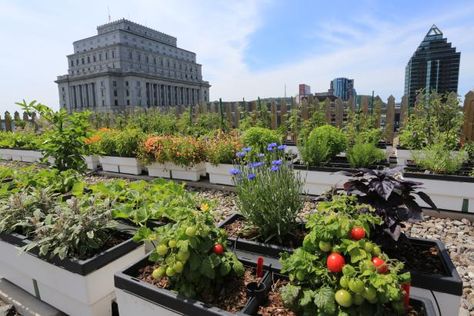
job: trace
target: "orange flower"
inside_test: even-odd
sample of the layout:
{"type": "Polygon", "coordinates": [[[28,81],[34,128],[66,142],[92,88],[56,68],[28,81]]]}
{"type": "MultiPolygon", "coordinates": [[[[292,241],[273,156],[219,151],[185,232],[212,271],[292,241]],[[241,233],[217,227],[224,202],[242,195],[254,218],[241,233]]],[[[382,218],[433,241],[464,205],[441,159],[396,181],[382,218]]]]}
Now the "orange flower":
{"type": "Polygon", "coordinates": [[[96,134],[90,137],[85,139],[84,142],[87,145],[93,144],[98,142],[102,139],[100,135],[96,134]]]}

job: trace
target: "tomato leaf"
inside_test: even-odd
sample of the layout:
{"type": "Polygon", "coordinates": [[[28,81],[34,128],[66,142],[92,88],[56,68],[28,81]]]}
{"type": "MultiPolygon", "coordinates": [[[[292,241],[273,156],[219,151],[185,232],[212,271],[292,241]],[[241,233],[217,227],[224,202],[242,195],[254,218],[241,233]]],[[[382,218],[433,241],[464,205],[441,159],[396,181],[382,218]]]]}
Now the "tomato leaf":
{"type": "Polygon", "coordinates": [[[334,314],[336,310],[336,306],[335,299],[334,297],[335,293],[331,288],[327,287],[323,287],[314,293],[314,302],[315,304],[323,313],[334,314]]]}

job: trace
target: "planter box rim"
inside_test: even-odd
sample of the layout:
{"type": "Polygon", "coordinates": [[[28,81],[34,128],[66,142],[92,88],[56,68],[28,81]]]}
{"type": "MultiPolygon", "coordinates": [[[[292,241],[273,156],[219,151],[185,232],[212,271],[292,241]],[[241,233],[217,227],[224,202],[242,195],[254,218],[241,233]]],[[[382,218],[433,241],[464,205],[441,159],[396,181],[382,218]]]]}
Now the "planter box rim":
{"type": "MultiPolygon", "coordinates": [[[[201,315],[205,316],[224,315],[248,315],[244,312],[249,309],[257,309],[260,304],[255,298],[249,298],[243,309],[235,314],[221,309],[212,305],[207,304],[195,299],[189,299],[184,297],[173,291],[161,288],[134,277],[129,273],[149,263],[149,252],[142,259],[120,271],[115,273],[114,278],[115,287],[137,297],[148,301],[153,304],[157,304],[173,311],[178,312],[183,315],[201,315]],[[159,303],[156,299],[160,299],[159,303]]],[[[266,283],[268,290],[271,280],[270,274],[266,265],[265,274],[262,281],[266,283]]],[[[238,258],[244,265],[254,267],[256,264],[245,259],[238,258]]]]}
{"type": "MultiPolygon", "coordinates": [[[[66,258],[62,260],[57,257],[52,258],[40,256],[38,254],[38,249],[33,249],[24,254],[33,256],[48,263],[64,269],[70,272],[85,276],[103,267],[113,261],[139,247],[143,243],[137,243],[132,240],[130,233],[116,229],[116,233],[130,236],[131,237],[118,244],[92,256],[91,258],[85,259],[66,258]]],[[[31,242],[24,235],[16,234],[1,234],[0,239],[17,247],[22,247],[31,242]]]]}
{"type": "Polygon", "coordinates": [[[427,174],[419,172],[404,172],[403,175],[405,177],[421,179],[432,180],[437,180],[453,182],[457,182],[474,183],[474,177],[467,176],[453,175],[431,174],[427,174]]]}

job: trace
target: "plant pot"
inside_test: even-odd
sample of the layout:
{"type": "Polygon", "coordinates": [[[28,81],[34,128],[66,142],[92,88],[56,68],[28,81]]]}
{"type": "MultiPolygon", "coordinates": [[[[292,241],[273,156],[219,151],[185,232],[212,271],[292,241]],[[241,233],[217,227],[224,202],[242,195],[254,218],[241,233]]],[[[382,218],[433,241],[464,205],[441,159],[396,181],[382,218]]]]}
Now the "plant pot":
{"type": "Polygon", "coordinates": [[[200,163],[190,167],[180,166],[173,163],[167,163],[167,165],[171,171],[171,175],[172,179],[186,180],[191,181],[199,181],[202,173],[204,172],[205,173],[206,168],[204,163],[200,163]]]}
{"type": "Polygon", "coordinates": [[[312,167],[308,168],[304,166],[300,165],[294,165],[295,172],[300,172],[301,177],[304,181],[303,191],[307,194],[315,195],[319,195],[325,192],[335,185],[339,183],[343,183],[349,179],[349,177],[336,173],[342,170],[342,168],[322,167],[312,167]]]}
{"type": "Polygon", "coordinates": [[[300,158],[301,156],[298,147],[295,145],[287,145],[284,150],[286,152],[284,153],[292,154],[296,155],[297,158],[300,158]]]}
{"type": "Polygon", "coordinates": [[[144,253],[144,246],[136,243],[129,239],[87,260],[66,259],[47,260],[43,258],[39,258],[35,252],[19,253],[17,243],[24,244],[29,242],[20,235],[10,236],[13,243],[6,241],[3,237],[0,241],[0,274],[7,279],[43,301],[70,315],[111,315],[112,301],[115,297],[113,283],[113,274],[128,265],[142,257],[144,253]]]}
{"type": "Polygon", "coordinates": [[[105,156],[101,156],[99,159],[100,163],[102,166],[103,171],[115,172],[120,173],[136,175],[140,175],[143,168],[141,164],[136,158],[126,157],[105,156]]]}
{"type": "Polygon", "coordinates": [[[87,169],[92,170],[97,170],[97,169],[99,165],[99,157],[94,155],[89,155],[91,156],[83,156],[84,159],[86,163],[87,167],[87,169]]]}
{"type": "MultiPolygon", "coordinates": [[[[241,251],[254,253],[261,254],[266,257],[279,258],[281,252],[293,252],[294,248],[282,246],[270,243],[265,243],[246,239],[237,237],[229,236],[228,241],[232,246],[234,248],[241,251]]],[[[241,214],[232,214],[227,218],[223,221],[218,224],[218,228],[223,228],[226,226],[231,224],[236,221],[244,218],[241,214]]],[[[304,229],[304,225],[302,222],[300,226],[303,231],[304,229]]]]}
{"type": "MultiPolygon", "coordinates": [[[[145,282],[136,278],[140,269],[150,264],[147,255],[135,264],[122,271],[115,273],[115,287],[120,316],[133,316],[137,315],[144,316],[150,316],[161,315],[165,316],[176,315],[198,315],[202,316],[213,315],[235,315],[226,311],[199,301],[185,298],[172,291],[161,288],[145,282]]],[[[256,297],[251,297],[238,315],[255,315],[261,302],[256,297]]],[[[270,274],[265,273],[263,281],[268,289],[271,281],[270,274]]],[[[243,264],[249,266],[255,266],[253,263],[242,260],[243,264]]]]}
{"type": "Polygon", "coordinates": [[[5,160],[12,160],[12,156],[11,149],[3,148],[1,148],[0,151],[0,159],[5,160]]]}
{"type": "Polygon", "coordinates": [[[230,171],[234,166],[231,164],[218,164],[217,166],[210,163],[206,162],[206,170],[209,175],[209,182],[214,184],[233,185],[234,185],[232,175],[231,176],[230,171]]]}
{"type": "Polygon", "coordinates": [[[155,162],[150,165],[146,166],[146,168],[148,171],[148,175],[154,177],[168,178],[167,179],[171,178],[171,172],[167,163],[162,164],[160,163],[155,162]]]}
{"type": "Polygon", "coordinates": [[[408,160],[412,160],[412,157],[411,150],[405,149],[400,149],[398,148],[396,149],[397,165],[406,165],[406,161],[408,160]]]}
{"type": "Polygon", "coordinates": [[[30,150],[22,150],[21,161],[25,162],[29,162],[33,163],[34,162],[38,162],[43,156],[43,155],[40,151],[30,150]]]}
{"type": "MultiPolygon", "coordinates": [[[[404,177],[409,180],[417,181],[423,183],[423,191],[428,194],[438,208],[446,210],[465,212],[474,212],[474,177],[447,175],[441,175],[405,172],[404,177]]],[[[418,197],[417,198],[417,202],[423,207],[431,207],[418,197]]]]}

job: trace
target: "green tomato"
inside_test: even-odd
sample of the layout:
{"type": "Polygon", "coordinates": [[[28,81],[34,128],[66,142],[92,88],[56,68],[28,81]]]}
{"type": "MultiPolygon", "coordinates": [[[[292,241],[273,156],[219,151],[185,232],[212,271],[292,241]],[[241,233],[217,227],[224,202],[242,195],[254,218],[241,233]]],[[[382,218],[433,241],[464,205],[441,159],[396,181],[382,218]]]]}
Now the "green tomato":
{"type": "Polygon", "coordinates": [[[169,267],[166,270],[166,275],[169,277],[171,277],[175,275],[176,273],[177,272],[173,269],[175,268],[169,267]]]}
{"type": "Polygon", "coordinates": [[[341,289],[335,293],[335,299],[338,304],[343,307],[350,307],[352,304],[352,297],[350,293],[347,290],[341,289]]]}
{"type": "Polygon", "coordinates": [[[168,247],[166,245],[162,244],[158,246],[157,246],[156,250],[159,255],[162,256],[166,255],[168,251],[168,247]]]}
{"type": "Polygon", "coordinates": [[[157,268],[152,272],[152,277],[156,279],[160,279],[161,278],[165,275],[166,271],[165,267],[161,266],[157,268]]]}
{"type": "Polygon", "coordinates": [[[191,226],[186,228],[185,233],[188,237],[194,237],[196,235],[196,231],[197,231],[196,227],[191,226]]]}
{"type": "Polygon", "coordinates": [[[178,261],[174,264],[173,268],[176,272],[177,273],[179,274],[180,273],[183,271],[183,267],[184,267],[182,262],[178,261]]]}
{"type": "Polygon", "coordinates": [[[326,252],[327,252],[331,251],[332,247],[331,243],[326,241],[320,241],[319,243],[319,247],[321,251],[326,252]]]}
{"type": "Polygon", "coordinates": [[[354,294],[353,299],[354,304],[359,306],[362,305],[365,299],[364,299],[363,295],[359,294],[354,294]]]}
{"type": "Polygon", "coordinates": [[[349,282],[349,289],[353,292],[357,294],[363,294],[365,290],[364,282],[362,280],[356,279],[351,279],[349,282]]]}
{"type": "Polygon", "coordinates": [[[371,286],[367,287],[366,287],[362,296],[370,302],[375,299],[376,301],[377,296],[377,292],[375,288],[371,286]]]}
{"type": "Polygon", "coordinates": [[[348,264],[345,264],[343,268],[342,267],[342,271],[343,275],[348,276],[354,275],[355,271],[354,267],[348,264]]]}
{"type": "Polygon", "coordinates": [[[340,279],[339,283],[342,288],[347,289],[349,286],[349,278],[346,276],[342,276],[340,279]]]}
{"type": "Polygon", "coordinates": [[[374,244],[371,242],[366,242],[364,248],[366,252],[370,253],[372,252],[374,248],[374,244]]]}
{"type": "Polygon", "coordinates": [[[362,271],[375,271],[375,267],[371,260],[368,260],[368,259],[362,262],[361,261],[360,267],[362,271]]]}
{"type": "Polygon", "coordinates": [[[381,255],[381,250],[379,246],[374,246],[373,249],[372,253],[373,255],[378,257],[379,256],[381,255]]]}
{"type": "Polygon", "coordinates": [[[188,251],[179,251],[176,256],[176,258],[182,262],[186,262],[188,259],[190,255],[190,252],[188,251]]]}
{"type": "Polygon", "coordinates": [[[296,277],[298,281],[304,281],[306,274],[304,271],[300,270],[298,272],[297,270],[296,277]]]}
{"type": "Polygon", "coordinates": [[[173,239],[168,242],[168,247],[171,248],[175,248],[177,244],[176,240],[173,239]]]}

